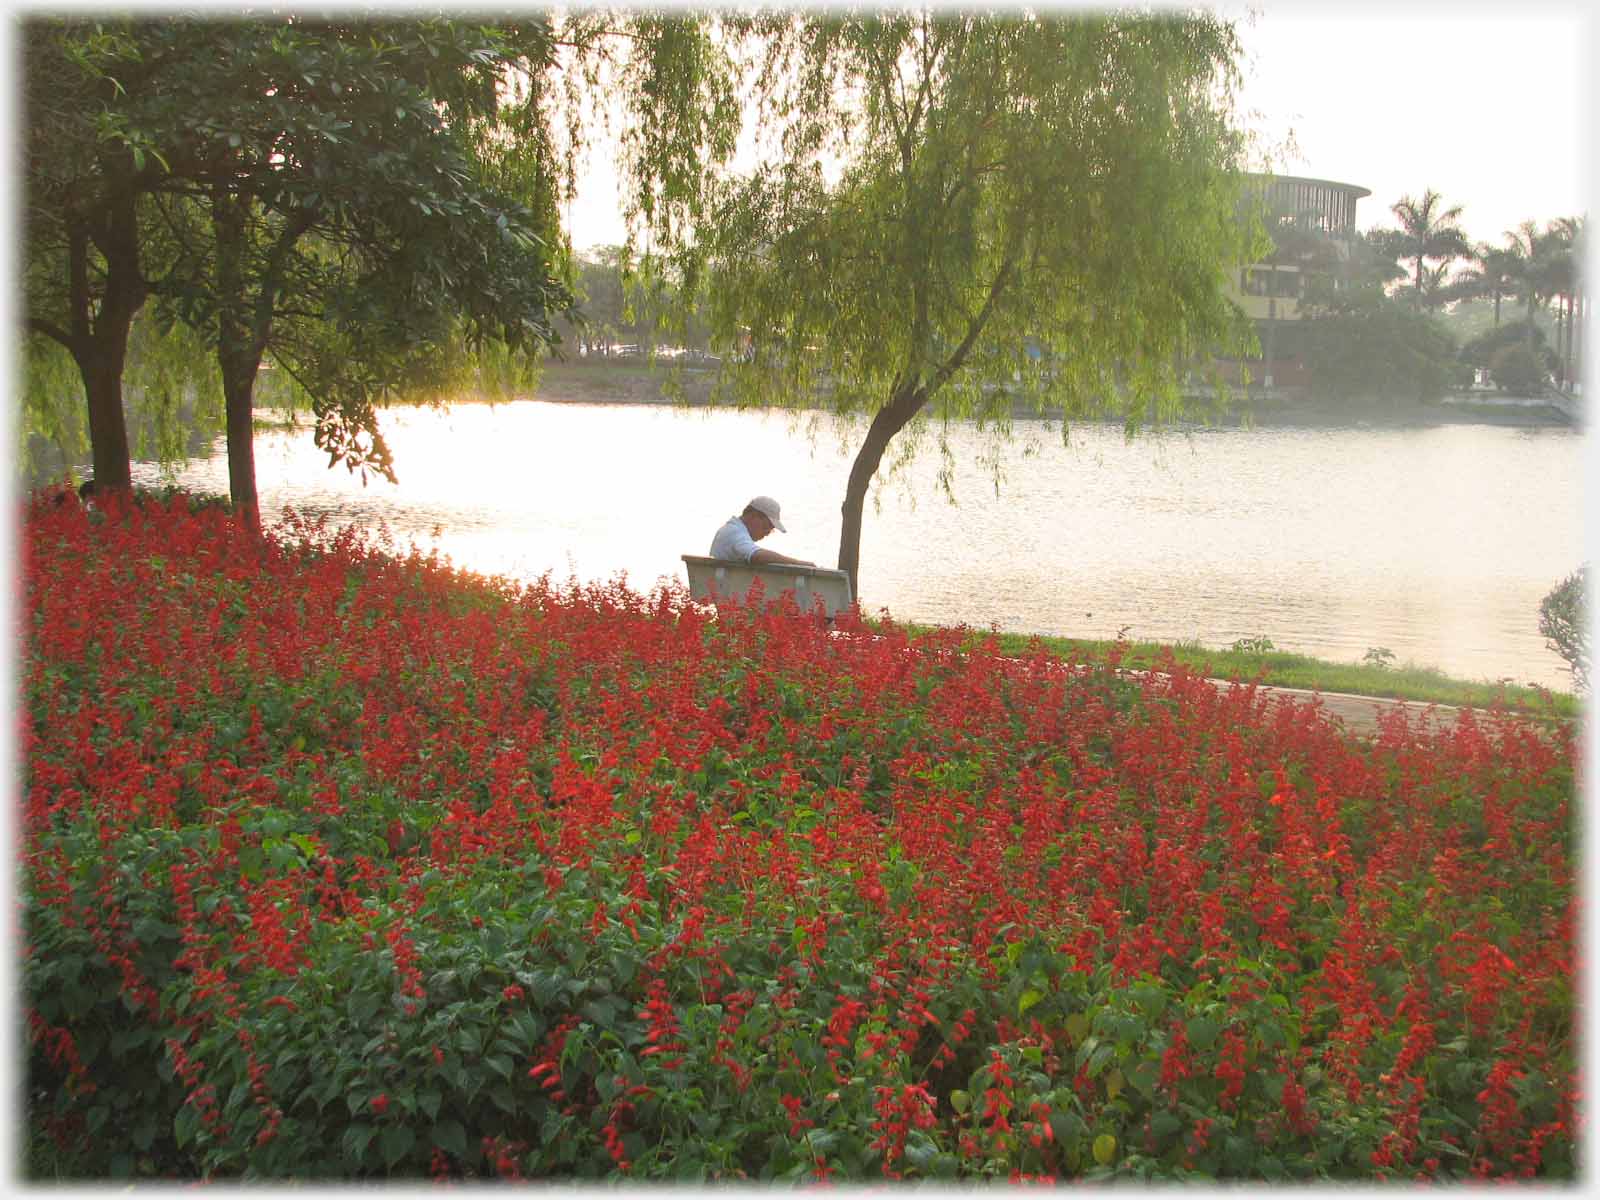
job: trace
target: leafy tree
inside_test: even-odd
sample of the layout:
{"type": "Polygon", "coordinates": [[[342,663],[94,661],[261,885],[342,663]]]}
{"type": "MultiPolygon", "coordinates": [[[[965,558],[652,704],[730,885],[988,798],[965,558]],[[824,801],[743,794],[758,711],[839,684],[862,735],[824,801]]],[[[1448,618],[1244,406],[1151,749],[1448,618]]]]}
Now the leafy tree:
{"type": "Polygon", "coordinates": [[[1524,221],[1516,229],[1505,233],[1510,273],[1515,294],[1523,301],[1526,315],[1527,347],[1531,353],[1534,348],[1533,334],[1536,314],[1545,308],[1559,285],[1559,243],[1551,234],[1540,231],[1533,221],[1524,221]]]}
{"type": "Polygon", "coordinates": [[[1450,298],[1444,287],[1445,268],[1455,259],[1471,256],[1472,250],[1457,225],[1462,212],[1462,206],[1443,207],[1442,196],[1430,188],[1425,189],[1420,199],[1405,195],[1390,208],[1401,225],[1390,244],[1396,258],[1411,262],[1413,283],[1412,300],[1420,309],[1437,308],[1450,298]]]}
{"type": "Polygon", "coordinates": [[[1566,661],[1578,689],[1586,689],[1588,684],[1589,656],[1588,638],[1589,622],[1586,597],[1586,567],[1581,567],[1554,587],[1540,603],[1539,632],[1546,638],[1548,647],[1558,653],[1566,661]]]}
{"type": "Polygon", "coordinates": [[[703,293],[715,347],[729,355],[747,341],[751,351],[725,373],[717,397],[741,403],[827,407],[869,418],[845,491],[838,562],[859,592],[858,563],[864,499],[892,438],[914,424],[971,416],[1004,432],[1014,411],[1058,407],[1070,417],[1115,414],[1130,428],[1183,411],[1180,383],[1190,367],[1216,350],[1241,353],[1253,342],[1242,314],[1223,297],[1226,272],[1262,247],[1237,221],[1239,136],[1228,125],[1237,45],[1231,25],[1204,14],[1006,14],[886,10],[764,13],[728,28],[759,42],[754,87],[770,151],[751,172],[718,179],[690,236],[658,243],[692,296],[703,293]]]}
{"type": "Polygon", "coordinates": [[[1466,270],[1457,275],[1452,284],[1452,298],[1457,300],[1488,299],[1493,302],[1494,323],[1497,328],[1500,323],[1502,301],[1515,294],[1514,257],[1508,249],[1495,247],[1488,243],[1479,243],[1473,248],[1470,264],[1466,270]]]}
{"type": "Polygon", "coordinates": [[[1302,300],[1301,349],[1313,395],[1326,400],[1346,401],[1362,399],[1420,402],[1439,398],[1448,391],[1459,375],[1455,343],[1436,316],[1420,309],[1410,296],[1389,296],[1388,287],[1396,275],[1388,231],[1378,230],[1356,238],[1340,268],[1314,280],[1302,300]]]}
{"type": "Polygon", "coordinates": [[[1581,372],[1581,362],[1577,355],[1577,338],[1582,322],[1578,319],[1583,307],[1583,265],[1586,253],[1585,218],[1570,217],[1557,219],[1547,227],[1547,237],[1551,244],[1548,282],[1557,303],[1557,347],[1558,367],[1563,384],[1570,384],[1581,372]],[[1576,375],[1574,363],[1579,362],[1576,375]]]}
{"type": "Polygon", "coordinates": [[[154,68],[141,58],[125,24],[75,20],[26,20],[22,27],[23,103],[25,151],[24,276],[27,332],[53,340],[69,354],[83,381],[96,480],[110,489],[131,484],[127,430],[121,387],[130,329],[149,292],[141,256],[139,204],[159,170],[159,161],[138,132],[130,130],[114,108],[120,88],[134,86],[154,68]],[[127,62],[123,83],[112,79],[96,66],[109,58],[127,62]]]}
{"type": "Polygon", "coordinates": [[[592,259],[580,259],[575,263],[577,308],[561,326],[563,333],[589,354],[595,354],[616,344],[625,328],[627,307],[622,268],[623,248],[619,246],[598,247],[592,259]]]}
{"type": "MultiPolygon", "coordinates": [[[[550,59],[550,36],[543,24],[490,28],[449,22],[175,21],[127,22],[118,39],[78,58],[84,73],[111,86],[117,141],[144,154],[147,170],[117,194],[146,210],[128,233],[137,250],[158,250],[139,278],[141,293],[158,295],[168,311],[206,334],[216,349],[226,404],[231,492],[240,507],[255,508],[251,413],[255,377],[268,351],[309,391],[317,411],[317,439],[334,460],[390,471],[371,405],[403,373],[398,364],[419,364],[463,322],[472,337],[494,336],[525,350],[550,340],[548,310],[565,303],[547,236],[554,227],[553,190],[536,175],[521,195],[499,194],[480,184],[479,148],[513,145],[496,121],[511,69],[535,75],[550,59]]],[[[82,36],[62,26],[61,47],[83,46],[82,36]]]]}
{"type": "Polygon", "coordinates": [[[574,97],[619,43],[628,45],[617,92],[636,117],[623,131],[648,216],[669,219],[723,143],[704,134],[710,111],[693,71],[704,40],[697,20],[583,12],[554,27],[550,18],[497,22],[278,18],[250,21],[37,19],[27,24],[25,74],[29,137],[27,267],[28,327],[66,346],[86,380],[96,477],[108,486],[127,484],[128,451],[120,388],[129,332],[147,296],[160,298],[163,322],[176,318],[205,333],[216,348],[230,418],[230,482],[241,505],[255,501],[247,412],[257,370],[267,354],[292,375],[318,412],[317,439],[335,461],[389,471],[372,405],[401,388],[440,387],[454,369],[507,364],[505,348],[526,354],[554,340],[550,317],[568,298],[556,200],[572,191],[573,144],[558,146],[560,113],[576,138],[574,97]]]}
{"type": "Polygon", "coordinates": [[[549,236],[557,226],[551,172],[537,163],[512,193],[485,186],[481,151],[514,145],[504,134],[505,78],[514,70],[534,78],[549,64],[551,37],[543,23],[493,27],[431,21],[240,23],[204,29],[226,52],[189,65],[163,99],[173,110],[206,113],[202,129],[181,150],[191,185],[172,188],[184,212],[205,212],[201,222],[167,222],[190,233],[160,291],[175,313],[208,333],[217,348],[227,404],[231,492],[239,506],[255,506],[251,413],[256,375],[267,352],[310,394],[317,419],[316,440],[334,462],[394,475],[376,420],[374,398],[438,379],[459,333],[475,342],[490,338],[530,353],[553,340],[549,314],[569,302],[549,236]],[[224,70],[235,82],[236,105],[209,101],[224,70]]]}
{"type": "Polygon", "coordinates": [[[1531,348],[1522,342],[1501,346],[1491,353],[1489,361],[1490,375],[1495,385],[1503,392],[1511,392],[1523,395],[1533,395],[1543,391],[1554,359],[1554,355],[1531,348]]]}
{"type": "MultiPolygon", "coordinates": [[[[1525,320],[1515,320],[1494,327],[1463,343],[1458,355],[1463,362],[1478,368],[1489,368],[1501,350],[1514,345],[1526,349],[1529,339],[1525,320]]],[[[1550,357],[1543,330],[1535,329],[1532,334],[1532,342],[1535,352],[1541,360],[1550,357]]]]}

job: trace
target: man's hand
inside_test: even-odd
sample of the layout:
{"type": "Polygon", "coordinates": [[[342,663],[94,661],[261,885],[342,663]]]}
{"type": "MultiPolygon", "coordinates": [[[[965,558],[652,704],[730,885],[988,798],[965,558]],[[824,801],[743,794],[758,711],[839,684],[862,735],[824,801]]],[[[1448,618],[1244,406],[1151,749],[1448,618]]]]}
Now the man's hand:
{"type": "Polygon", "coordinates": [[[816,564],[812,561],[799,559],[784,555],[778,552],[762,548],[758,548],[749,560],[752,565],[771,564],[784,564],[816,568],[816,564]]]}

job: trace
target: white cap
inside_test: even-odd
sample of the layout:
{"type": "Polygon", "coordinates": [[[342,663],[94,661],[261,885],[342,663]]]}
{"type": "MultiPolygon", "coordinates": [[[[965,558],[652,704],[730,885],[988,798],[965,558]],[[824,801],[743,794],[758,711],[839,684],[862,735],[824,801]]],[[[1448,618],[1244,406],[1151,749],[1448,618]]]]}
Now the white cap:
{"type": "Polygon", "coordinates": [[[750,501],[746,507],[758,511],[770,519],[773,524],[779,531],[787,532],[786,528],[780,518],[780,505],[776,500],[768,496],[757,496],[750,501]]]}

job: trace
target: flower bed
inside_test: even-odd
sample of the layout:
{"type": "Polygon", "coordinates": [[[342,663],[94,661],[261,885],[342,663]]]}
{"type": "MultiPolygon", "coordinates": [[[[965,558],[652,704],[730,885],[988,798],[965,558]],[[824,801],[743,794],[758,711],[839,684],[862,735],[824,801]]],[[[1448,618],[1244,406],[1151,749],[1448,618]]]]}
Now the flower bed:
{"type": "Polygon", "coordinates": [[[229,1178],[527,1177],[754,1180],[1027,1177],[1278,1179],[1571,1177],[1574,1169],[1574,765],[1571,735],[1484,713],[1427,733],[1396,717],[1371,742],[1349,738],[1311,706],[1273,705],[1248,685],[1219,690],[1181,670],[1125,679],[1112,666],[962,650],[959,634],[925,636],[692,606],[681,587],[511,585],[298,522],[266,538],[183,496],[94,513],[36,496],[23,522],[23,970],[28,1112],[35,1172],[229,1178]]]}

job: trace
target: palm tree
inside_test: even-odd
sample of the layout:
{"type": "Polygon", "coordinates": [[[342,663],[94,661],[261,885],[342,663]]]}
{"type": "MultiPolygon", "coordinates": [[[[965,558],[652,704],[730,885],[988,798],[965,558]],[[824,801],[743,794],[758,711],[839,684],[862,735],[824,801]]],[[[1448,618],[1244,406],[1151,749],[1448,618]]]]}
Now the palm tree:
{"type": "Polygon", "coordinates": [[[1524,303],[1527,321],[1527,345],[1531,352],[1534,346],[1534,320],[1536,312],[1550,300],[1559,281],[1556,263],[1559,255],[1559,242],[1553,234],[1540,232],[1532,220],[1522,222],[1516,229],[1506,232],[1510,271],[1514,292],[1524,303]]]}
{"type": "Polygon", "coordinates": [[[1471,253],[1472,265],[1458,275],[1452,285],[1452,293],[1464,299],[1485,298],[1492,299],[1494,304],[1494,328],[1500,324],[1502,300],[1515,294],[1513,273],[1514,261],[1511,251],[1495,247],[1488,243],[1479,243],[1471,253]]]}
{"type": "Polygon", "coordinates": [[[1399,257],[1413,264],[1414,296],[1417,307],[1436,307],[1448,297],[1438,284],[1439,272],[1425,270],[1425,260],[1442,261],[1440,265],[1447,265],[1454,259],[1472,256],[1472,250],[1457,225],[1463,210],[1459,205],[1444,209],[1441,195],[1429,187],[1419,200],[1406,194],[1390,209],[1402,225],[1395,243],[1399,257]]]}
{"type": "Polygon", "coordinates": [[[1568,385],[1574,378],[1575,345],[1581,325],[1581,310],[1583,305],[1582,266],[1585,249],[1585,217],[1559,218],[1547,226],[1545,235],[1548,260],[1547,284],[1557,302],[1557,352],[1560,358],[1563,385],[1568,385]]]}

